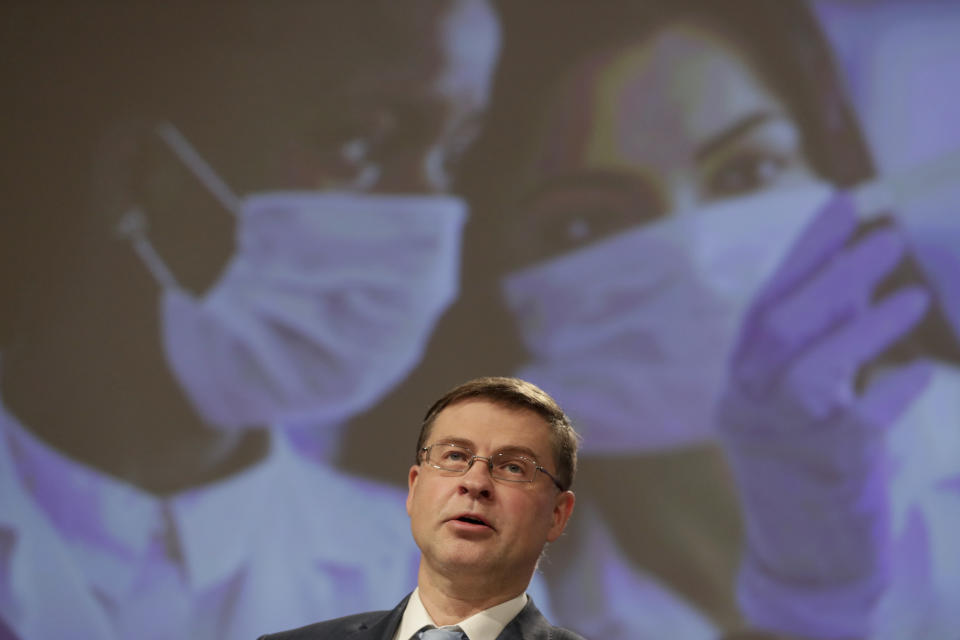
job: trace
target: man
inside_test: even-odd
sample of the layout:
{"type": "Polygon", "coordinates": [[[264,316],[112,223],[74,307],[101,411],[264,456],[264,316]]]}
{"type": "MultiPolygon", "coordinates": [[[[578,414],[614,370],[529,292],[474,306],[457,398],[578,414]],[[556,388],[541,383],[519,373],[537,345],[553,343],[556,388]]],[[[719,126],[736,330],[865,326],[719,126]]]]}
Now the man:
{"type": "Polygon", "coordinates": [[[500,40],[499,22],[486,0],[412,2],[240,3],[187,6],[10,3],[2,20],[13,118],[2,179],[9,209],[24,212],[3,219],[3,350],[0,413],[0,620],[20,638],[236,638],[358,610],[405,593],[416,569],[416,547],[396,548],[407,524],[393,490],[347,476],[329,465],[345,420],[383,395],[415,365],[435,322],[455,295],[464,203],[448,194],[457,157],[471,142],[484,113],[500,40]],[[311,427],[314,460],[305,460],[277,424],[311,427]]]}
{"type": "Polygon", "coordinates": [[[546,393],[530,383],[515,378],[493,377],[471,380],[447,392],[427,412],[418,438],[416,464],[409,468],[407,506],[413,536],[421,552],[417,588],[392,610],[363,613],[267,636],[271,640],[321,640],[329,637],[377,640],[412,640],[435,637],[427,631],[435,627],[453,632],[449,639],[488,640],[575,640],[581,636],[549,624],[525,592],[546,544],[557,539],[563,532],[575,505],[571,487],[576,467],[577,436],[562,409],[546,393]]]}

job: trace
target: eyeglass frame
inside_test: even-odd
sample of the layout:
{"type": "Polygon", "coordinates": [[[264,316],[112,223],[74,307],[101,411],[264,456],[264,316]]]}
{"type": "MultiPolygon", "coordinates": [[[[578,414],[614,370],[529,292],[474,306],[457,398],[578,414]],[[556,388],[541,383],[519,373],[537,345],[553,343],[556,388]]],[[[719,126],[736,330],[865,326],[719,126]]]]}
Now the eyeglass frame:
{"type": "Polygon", "coordinates": [[[472,467],[474,462],[479,459],[485,460],[489,471],[493,480],[514,483],[535,483],[536,472],[541,472],[548,477],[561,492],[566,491],[556,477],[539,464],[537,460],[528,456],[521,455],[515,456],[534,463],[534,475],[530,480],[514,479],[493,476],[493,457],[500,455],[503,451],[497,452],[490,456],[483,456],[477,455],[469,448],[459,444],[446,442],[437,442],[420,449],[419,463],[426,463],[431,467],[439,470],[460,475],[466,474],[472,467]],[[445,468],[426,461],[424,454],[429,454],[429,449],[439,445],[458,448],[468,452],[470,456],[466,468],[460,471],[445,468]]]}

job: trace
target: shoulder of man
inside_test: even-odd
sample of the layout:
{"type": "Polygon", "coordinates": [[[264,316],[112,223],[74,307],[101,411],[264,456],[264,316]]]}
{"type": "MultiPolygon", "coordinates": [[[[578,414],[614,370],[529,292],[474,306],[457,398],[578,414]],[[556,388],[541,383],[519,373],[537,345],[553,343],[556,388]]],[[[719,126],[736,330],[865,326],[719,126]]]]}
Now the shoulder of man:
{"type": "Polygon", "coordinates": [[[385,610],[381,611],[366,612],[315,623],[294,629],[261,636],[258,640],[324,640],[338,638],[350,638],[354,634],[361,634],[392,612],[385,610]]]}
{"type": "Polygon", "coordinates": [[[520,612],[504,629],[496,640],[585,640],[583,637],[569,630],[551,625],[549,621],[539,611],[531,598],[520,612]]]}

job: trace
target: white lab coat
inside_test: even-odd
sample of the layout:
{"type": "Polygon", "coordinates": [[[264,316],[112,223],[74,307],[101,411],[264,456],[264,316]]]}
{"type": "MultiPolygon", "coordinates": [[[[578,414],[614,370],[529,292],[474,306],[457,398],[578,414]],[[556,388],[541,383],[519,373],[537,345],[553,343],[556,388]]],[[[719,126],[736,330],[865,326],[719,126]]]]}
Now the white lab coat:
{"type": "Polygon", "coordinates": [[[65,638],[100,640],[134,638],[245,638],[359,611],[384,608],[402,598],[415,584],[419,553],[411,539],[401,491],[342,474],[296,456],[279,433],[273,436],[270,453],[264,461],[232,478],[161,500],[63,457],[25,432],[9,414],[0,410],[0,616],[19,636],[28,639],[65,638]],[[56,502],[41,505],[36,496],[56,502]],[[164,535],[156,536],[158,522],[164,535]]]}

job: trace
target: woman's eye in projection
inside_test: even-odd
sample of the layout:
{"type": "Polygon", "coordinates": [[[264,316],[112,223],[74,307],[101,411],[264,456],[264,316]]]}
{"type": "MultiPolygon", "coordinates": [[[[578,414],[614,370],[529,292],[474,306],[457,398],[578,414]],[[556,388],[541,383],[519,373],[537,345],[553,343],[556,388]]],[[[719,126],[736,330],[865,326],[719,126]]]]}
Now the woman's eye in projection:
{"type": "Polygon", "coordinates": [[[528,255],[519,257],[525,262],[546,258],[574,250],[645,223],[662,215],[662,207],[653,196],[652,192],[645,189],[593,188],[571,188],[567,187],[542,192],[535,198],[531,199],[522,212],[525,222],[524,242],[521,246],[528,255]]]}
{"type": "Polygon", "coordinates": [[[709,153],[700,163],[701,183],[701,192],[703,199],[710,200],[749,194],[784,184],[802,175],[809,175],[804,157],[800,132],[792,121],[784,116],[772,115],[753,119],[756,124],[736,133],[731,139],[709,153]]]}

